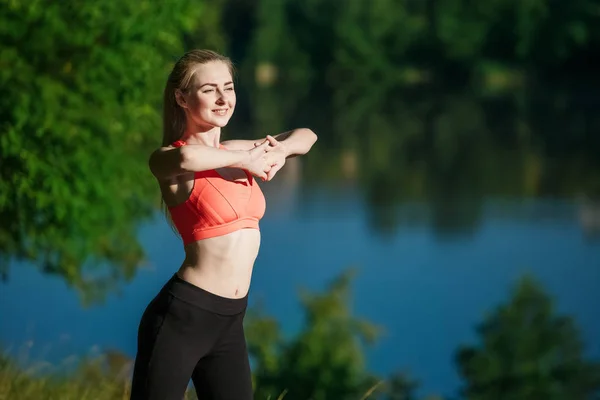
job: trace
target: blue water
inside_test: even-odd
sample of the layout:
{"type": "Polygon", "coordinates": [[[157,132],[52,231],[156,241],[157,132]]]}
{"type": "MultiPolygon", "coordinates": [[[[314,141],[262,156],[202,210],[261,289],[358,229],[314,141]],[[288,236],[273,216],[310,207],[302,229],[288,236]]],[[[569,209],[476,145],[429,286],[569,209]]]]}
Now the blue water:
{"type": "MultiPolygon", "coordinates": [[[[302,316],[297,295],[298,287],[322,290],[330,280],[349,267],[358,267],[358,274],[353,282],[353,307],[356,314],[384,327],[386,332],[377,345],[367,351],[369,369],[382,375],[395,370],[407,371],[420,382],[423,393],[453,394],[460,384],[452,358],[457,346],[475,342],[474,327],[488,311],[508,298],[510,288],[523,273],[533,274],[555,299],[558,311],[572,315],[581,329],[588,356],[600,358],[600,289],[600,240],[586,236],[580,224],[578,206],[575,202],[556,200],[491,199],[484,200],[478,225],[468,231],[440,234],[434,229],[428,206],[423,204],[399,205],[398,213],[401,223],[391,237],[374,230],[369,220],[369,209],[358,192],[336,193],[326,191],[303,193],[287,190],[268,193],[269,210],[261,224],[263,242],[252,283],[251,303],[260,301],[267,312],[279,320],[285,332],[292,334],[301,326],[302,316]]],[[[32,358],[58,362],[71,355],[89,354],[104,349],[118,349],[133,358],[137,325],[144,307],[176,269],[183,257],[181,244],[160,215],[140,228],[139,238],[148,254],[148,262],[130,284],[120,286],[120,293],[111,293],[104,303],[84,308],[76,292],[69,290],[60,278],[40,274],[32,266],[12,263],[9,283],[0,286],[0,341],[20,351],[27,348],[32,358]]]]}

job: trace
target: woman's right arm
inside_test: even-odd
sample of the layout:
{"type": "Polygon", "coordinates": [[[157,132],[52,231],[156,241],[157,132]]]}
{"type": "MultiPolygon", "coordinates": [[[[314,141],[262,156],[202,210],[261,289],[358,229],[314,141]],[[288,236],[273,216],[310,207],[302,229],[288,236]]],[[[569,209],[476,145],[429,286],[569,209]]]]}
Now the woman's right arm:
{"type": "MultiPolygon", "coordinates": [[[[241,168],[248,169],[253,163],[257,159],[263,155],[270,144],[266,141],[256,148],[249,151],[220,149],[202,145],[187,145],[179,147],[162,147],[153,152],[149,159],[149,166],[151,171],[157,179],[162,180],[169,179],[175,176],[190,172],[198,172],[213,169],[227,167],[241,168]]],[[[250,171],[259,173],[258,171],[250,171]]]]}

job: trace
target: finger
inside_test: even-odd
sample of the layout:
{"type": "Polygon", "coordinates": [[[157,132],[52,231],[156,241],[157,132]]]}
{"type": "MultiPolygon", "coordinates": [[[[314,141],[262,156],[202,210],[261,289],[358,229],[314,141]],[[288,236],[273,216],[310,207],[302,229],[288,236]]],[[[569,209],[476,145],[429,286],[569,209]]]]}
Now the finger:
{"type": "Polygon", "coordinates": [[[273,137],[269,135],[268,134],[266,138],[272,146],[276,146],[279,142],[273,137]]]}
{"type": "Polygon", "coordinates": [[[268,172],[268,178],[266,178],[270,181],[275,175],[281,167],[280,165],[276,164],[274,164],[268,172]]]}
{"type": "Polygon", "coordinates": [[[267,138],[265,137],[266,138],[261,140],[263,140],[262,142],[259,140],[255,141],[254,145],[257,146],[265,142],[265,141],[268,142],[269,142],[267,138]]]}
{"type": "Polygon", "coordinates": [[[265,140],[265,141],[256,146],[255,149],[262,149],[266,150],[270,144],[268,140],[265,140]]]}
{"type": "Polygon", "coordinates": [[[267,165],[266,165],[258,172],[258,176],[264,181],[266,180],[271,167],[267,165]]]}

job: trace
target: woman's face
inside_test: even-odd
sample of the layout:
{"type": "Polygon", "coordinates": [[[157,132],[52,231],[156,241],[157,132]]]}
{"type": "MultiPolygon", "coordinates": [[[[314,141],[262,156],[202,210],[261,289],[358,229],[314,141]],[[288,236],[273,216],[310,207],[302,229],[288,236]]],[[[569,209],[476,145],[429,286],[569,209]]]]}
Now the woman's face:
{"type": "Polygon", "coordinates": [[[178,93],[177,98],[178,104],[185,110],[189,122],[193,123],[197,126],[203,128],[222,127],[226,126],[234,111],[236,103],[236,96],[234,88],[233,81],[228,65],[220,61],[213,61],[197,66],[192,82],[188,91],[184,93],[178,93]]]}

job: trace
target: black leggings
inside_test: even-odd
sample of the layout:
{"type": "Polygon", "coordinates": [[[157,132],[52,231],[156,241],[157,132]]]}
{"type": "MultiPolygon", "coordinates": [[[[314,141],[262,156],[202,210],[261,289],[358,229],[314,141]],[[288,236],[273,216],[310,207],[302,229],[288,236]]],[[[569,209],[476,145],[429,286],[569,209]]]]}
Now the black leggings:
{"type": "Polygon", "coordinates": [[[243,321],[247,305],[247,296],[240,299],[231,299],[217,296],[181,279],[175,274],[164,286],[156,297],[150,302],[141,319],[138,334],[138,347],[134,367],[131,394],[131,400],[182,400],[191,377],[197,394],[199,400],[251,400],[253,396],[250,368],[243,327],[243,321]]]}

